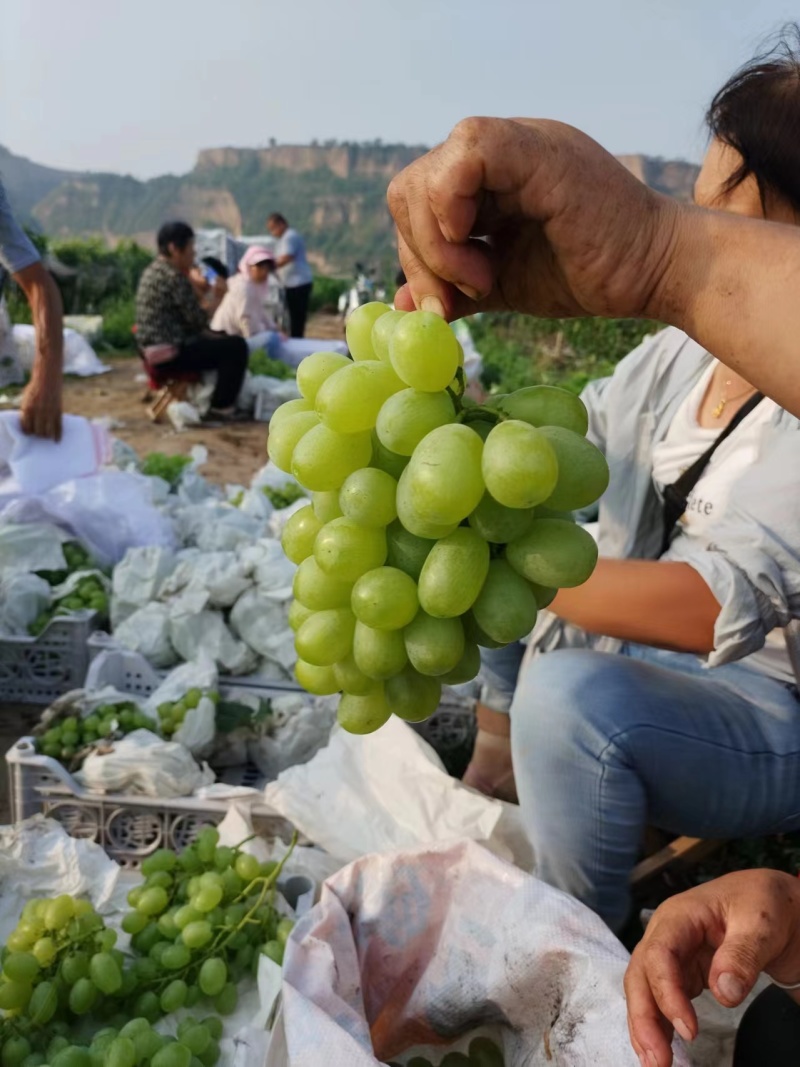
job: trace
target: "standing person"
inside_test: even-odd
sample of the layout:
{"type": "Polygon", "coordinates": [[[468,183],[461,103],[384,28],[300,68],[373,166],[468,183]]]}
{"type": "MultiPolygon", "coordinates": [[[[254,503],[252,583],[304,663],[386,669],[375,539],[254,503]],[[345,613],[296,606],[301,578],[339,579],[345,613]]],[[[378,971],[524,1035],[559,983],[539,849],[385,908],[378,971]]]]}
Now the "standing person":
{"type": "Polygon", "coordinates": [[[209,330],[209,317],[199,300],[208,293],[208,282],[194,266],[195,246],[193,229],[185,222],[171,222],[162,225],[157,237],[159,255],[145,270],[140,280],[136,298],[137,340],[147,364],[158,368],[159,373],[216,372],[217,380],[211,400],[211,417],[219,419],[232,417],[247,367],[248,349],[244,338],[216,334],[209,330]]]}
{"type": "Polygon", "coordinates": [[[31,379],[23,395],[20,413],[21,428],[26,433],[58,441],[61,437],[63,360],[63,313],[60,293],[50,274],[43,265],[36,249],[13,217],[3,187],[0,182],[0,292],[8,272],[23,291],[31,307],[36,341],[36,354],[31,379]]]}
{"type": "Polygon", "coordinates": [[[307,261],[304,241],[297,231],[290,227],[284,216],[279,213],[272,213],[267,220],[268,231],[278,242],[276,250],[276,264],[278,276],[285,289],[290,319],[290,335],[294,338],[302,338],[304,334],[309,302],[313,281],[312,272],[307,261]]]}

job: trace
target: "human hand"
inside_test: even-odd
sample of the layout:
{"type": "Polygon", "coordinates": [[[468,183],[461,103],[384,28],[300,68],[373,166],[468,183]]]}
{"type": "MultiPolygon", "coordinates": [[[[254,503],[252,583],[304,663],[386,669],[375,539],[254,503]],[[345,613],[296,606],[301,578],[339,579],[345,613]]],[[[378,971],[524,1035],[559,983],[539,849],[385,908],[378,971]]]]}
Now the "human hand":
{"type": "Polygon", "coordinates": [[[750,870],[727,875],[667,900],[654,912],[641,943],[636,947],[624,979],[631,1042],[644,1067],[669,1067],[672,1063],[671,1043],[673,1028],[686,1040],[693,1040],[698,1031],[697,1016],[690,1001],[708,987],[723,1007],[734,1007],[742,1002],[762,971],[786,985],[800,981],[800,880],[773,870],[750,870]]]}
{"type": "Polygon", "coordinates": [[[654,292],[661,283],[678,216],[686,209],[646,188],[593,140],[572,127],[545,120],[472,118],[459,122],[445,142],[403,170],[390,184],[387,201],[397,226],[400,258],[408,283],[399,290],[395,305],[407,310],[417,306],[453,318],[483,310],[510,310],[556,317],[583,315],[646,316],[654,292]]]}
{"type": "Polygon", "coordinates": [[[198,266],[194,266],[190,269],[188,277],[196,293],[201,297],[205,295],[211,288],[202,270],[198,266]]]}
{"type": "Polygon", "coordinates": [[[34,376],[25,390],[22,397],[20,412],[21,427],[24,433],[60,442],[62,433],[62,390],[60,378],[49,380],[34,376]]]}

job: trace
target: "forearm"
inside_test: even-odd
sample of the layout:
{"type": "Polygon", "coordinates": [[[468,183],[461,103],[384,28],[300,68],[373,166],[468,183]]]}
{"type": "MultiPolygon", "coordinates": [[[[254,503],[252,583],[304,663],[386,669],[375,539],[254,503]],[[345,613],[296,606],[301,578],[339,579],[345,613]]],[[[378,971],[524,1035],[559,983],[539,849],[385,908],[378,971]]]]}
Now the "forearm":
{"type": "Polygon", "coordinates": [[[60,389],[63,372],[63,311],[60,293],[53,279],[41,263],[36,263],[15,275],[15,279],[23,290],[31,308],[36,340],[36,357],[32,373],[33,379],[48,383],[50,387],[60,389]]]}
{"type": "Polygon", "coordinates": [[[680,327],[719,359],[795,415],[800,416],[800,362],[797,351],[797,339],[800,334],[800,234],[795,227],[751,221],[723,212],[686,208],[677,213],[669,263],[645,316],[680,327]]]}
{"type": "Polygon", "coordinates": [[[600,559],[593,574],[581,587],[560,590],[548,609],[566,621],[575,624],[588,632],[667,649],[705,654],[714,649],[714,626],[721,607],[700,575],[689,564],[666,561],[600,559]]]}
{"type": "Polygon", "coordinates": [[[281,256],[276,259],[275,264],[277,268],[280,268],[287,265],[293,261],[295,257],[291,254],[287,254],[281,256]]]}

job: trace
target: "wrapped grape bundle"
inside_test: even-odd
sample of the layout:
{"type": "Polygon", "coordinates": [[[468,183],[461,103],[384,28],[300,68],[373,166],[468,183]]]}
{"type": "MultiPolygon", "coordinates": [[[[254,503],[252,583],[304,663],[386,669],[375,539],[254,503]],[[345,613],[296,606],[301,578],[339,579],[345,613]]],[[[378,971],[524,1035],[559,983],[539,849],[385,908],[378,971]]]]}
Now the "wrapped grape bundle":
{"type": "Polygon", "coordinates": [[[586,439],[587,413],[578,396],[548,385],[527,387],[479,406],[463,396],[462,352],[447,322],[432,313],[391,311],[385,304],[370,303],[352,313],[346,335],[354,360],[323,351],[307,357],[298,367],[297,382],[303,397],[279,407],[270,425],[270,458],[312,493],[312,503],[293,514],[281,537],[285,553],[297,565],[290,616],[298,658],[296,678],[311,694],[341,693],[338,721],[351,732],[368,733],[382,726],[393,713],[413,723],[429,717],[439,705],[442,685],[468,682],[479,672],[481,647],[498,648],[525,637],[558,588],[580,585],[591,575],[598,552],[593,538],[573,521],[572,512],[593,503],[608,486],[608,469],[603,455],[586,439]]]}

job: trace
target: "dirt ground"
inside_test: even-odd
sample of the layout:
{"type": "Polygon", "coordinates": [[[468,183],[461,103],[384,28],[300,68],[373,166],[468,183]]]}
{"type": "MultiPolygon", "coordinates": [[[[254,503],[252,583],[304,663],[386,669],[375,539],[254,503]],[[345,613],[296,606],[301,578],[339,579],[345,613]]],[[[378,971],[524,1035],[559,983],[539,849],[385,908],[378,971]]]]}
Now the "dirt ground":
{"type": "MultiPolygon", "coordinates": [[[[105,375],[85,379],[68,378],[65,383],[64,408],[66,412],[91,418],[106,417],[112,419],[112,433],[135,449],[141,456],[153,451],[175,454],[187,454],[195,444],[201,444],[208,449],[209,459],[203,470],[204,477],[219,484],[248,484],[252,476],[266,461],[266,423],[251,423],[220,428],[191,428],[177,434],[166,421],[155,425],[148,416],[144,399],[146,385],[140,360],[132,356],[101,359],[113,369],[105,375]]],[[[319,314],[309,320],[306,336],[324,339],[343,339],[344,329],[338,316],[319,314]]]]}

